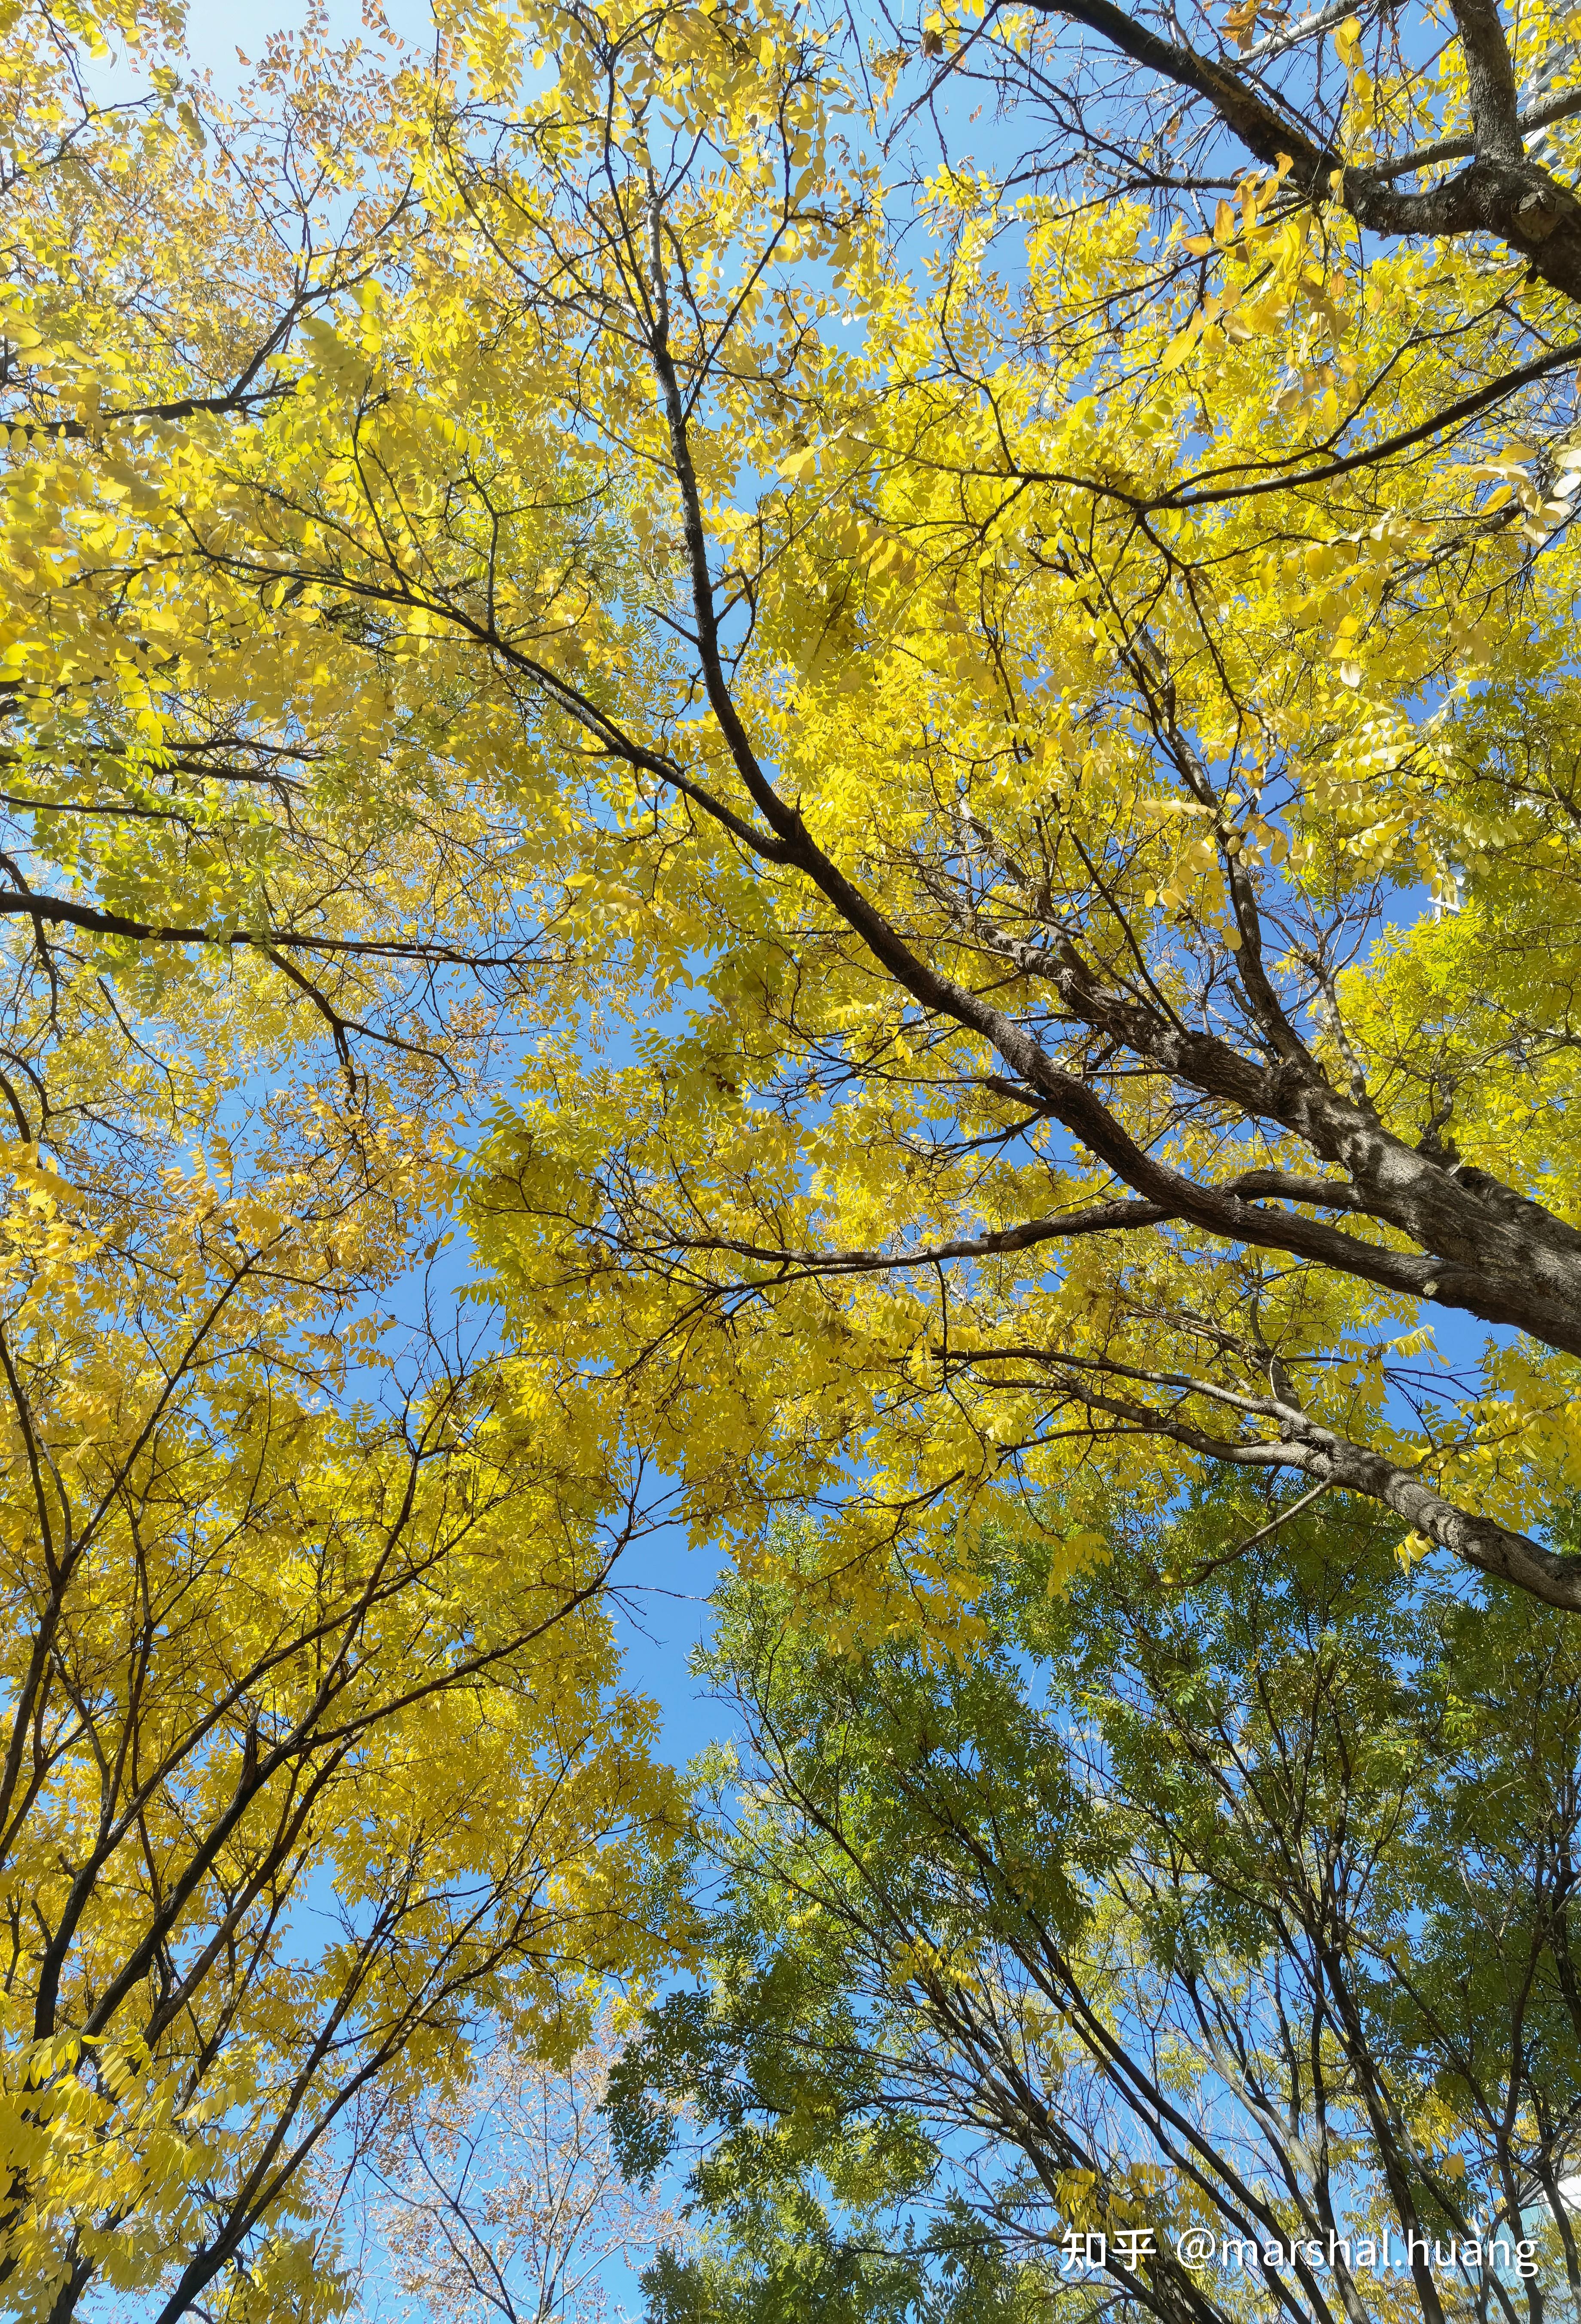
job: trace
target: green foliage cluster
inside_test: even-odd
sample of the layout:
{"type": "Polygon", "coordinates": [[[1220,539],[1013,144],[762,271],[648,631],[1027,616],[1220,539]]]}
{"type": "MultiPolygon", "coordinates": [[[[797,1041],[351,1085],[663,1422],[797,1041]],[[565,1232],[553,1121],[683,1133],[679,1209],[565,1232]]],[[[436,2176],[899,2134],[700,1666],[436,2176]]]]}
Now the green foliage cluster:
{"type": "Polygon", "coordinates": [[[1218,1491],[1164,1523],[1117,1524],[1116,1554],[1051,1595],[1046,1550],[1005,1536],[995,1544],[992,1645],[962,1660],[911,1643],[832,1651],[797,1627],[793,1595],[732,1588],[706,1672],[740,1720],[694,1842],[714,1890],[707,1980],[659,2004],[617,2079],[617,2124],[633,2172],[686,2164],[703,2248],[649,2277],[652,2313],[674,2324],[723,2317],[996,2317],[1042,2312],[1213,2317],[1344,2313],[1337,2273],[1287,2263],[1192,2273],[1173,2259],[1174,2237],[1193,2227],[1268,2243],[1393,2236],[1395,2277],[1354,2270],[1365,2315],[1484,2314],[1494,2270],[1402,2266],[1405,2239],[1530,2238],[1548,2285],[1581,2283],[1559,2181],[1573,2167],[1581,2125],[1581,1966],[1573,1919],[1581,1819],[1581,1651],[1565,1618],[1516,1598],[1474,1609],[1396,1562],[1370,1512],[1329,1501],[1304,1512],[1218,1491]],[[1069,2264],[1068,2235],[1104,2231],[1111,2260],[1127,2226],[1151,2229],[1155,2255],[1090,2274],[1069,2264]],[[1256,1523],[1284,1515],[1274,1535],[1227,1558],[1256,1523]]]}

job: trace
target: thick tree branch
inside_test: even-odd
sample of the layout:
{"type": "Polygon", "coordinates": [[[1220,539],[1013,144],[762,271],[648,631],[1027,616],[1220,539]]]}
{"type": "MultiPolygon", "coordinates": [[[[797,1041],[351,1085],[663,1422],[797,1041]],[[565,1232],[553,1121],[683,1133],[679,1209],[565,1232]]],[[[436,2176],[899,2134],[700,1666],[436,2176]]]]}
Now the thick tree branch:
{"type": "Polygon", "coordinates": [[[1533,1204],[1521,1203],[1520,1218],[1385,1130],[1371,1108],[1338,1093],[1293,1036],[1274,1063],[1249,1058],[1218,1035],[1190,1031],[1175,1019],[1101,985],[1066,944],[1044,970],[1070,1013],[1178,1083],[1227,1103],[1244,1119],[1274,1121],[1344,1174],[1360,1198],[1355,1208],[1406,1235],[1427,1257],[1396,1251],[1323,1223],[1264,1209],[1229,1190],[1200,1185],[1143,1148],[1087,1084],[1058,1066],[1024,1023],[920,956],[875,904],[830,860],[759,764],[733,699],[721,650],[702,501],[691,456],[685,401],[662,327],[650,345],[679,489],[699,655],[709,701],[743,784],[792,862],[813,883],[884,968],[924,1008],[983,1037],[1025,1086],[1028,1104],[1049,1114],[1145,1203],[1227,1241],[1280,1250],[1400,1294],[1461,1307],[1489,1323],[1529,1331],[1553,1347],[1581,1355],[1581,1233],[1533,1204]]]}
{"type": "MultiPolygon", "coordinates": [[[[1347,1491],[1387,1507],[1416,1533],[1483,1574],[1507,1582],[1565,1612],[1581,1612],[1581,1556],[1558,1552],[1448,1499],[1419,1474],[1327,1428],[1299,1406],[1276,1397],[1248,1397],[1185,1374],[1148,1370],[1108,1360],[1024,1347],[974,1351],[952,1360],[961,1371],[1001,1362],[1037,1363],[1047,1370],[1061,1394],[1093,1413],[1228,1466],[1292,1470],[1326,1487],[1347,1491]],[[1178,1397],[1207,1399],[1277,1429],[1274,1436],[1221,1437],[1173,1412],[1162,1411],[1108,1384],[1124,1381],[1160,1388],[1178,1397]]],[[[942,1362],[950,1359],[942,1346],[936,1351],[942,1362]]]]}
{"type": "Polygon", "coordinates": [[[1515,105],[1512,70],[1494,0],[1471,0],[1455,12],[1466,50],[1475,117],[1475,150],[1467,168],[1454,178],[1417,194],[1391,191],[1392,169],[1351,165],[1326,137],[1315,137],[1292,110],[1275,101],[1230,65],[1152,30],[1111,0],[1032,0],[1039,13],[1081,25],[1144,69],[1209,104],[1251,155],[1272,170],[1289,157],[1291,180],[1310,199],[1328,200],[1333,190],[1362,227],[1386,236],[1490,235],[1526,259],[1533,272],[1573,300],[1581,300],[1581,202],[1524,151],[1515,105]]]}

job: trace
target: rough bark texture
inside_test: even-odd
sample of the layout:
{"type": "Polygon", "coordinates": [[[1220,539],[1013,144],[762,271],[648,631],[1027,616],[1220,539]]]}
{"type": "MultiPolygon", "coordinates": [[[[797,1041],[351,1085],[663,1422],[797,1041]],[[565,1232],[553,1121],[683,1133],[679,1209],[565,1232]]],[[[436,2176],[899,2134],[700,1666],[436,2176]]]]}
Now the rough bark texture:
{"type": "Polygon", "coordinates": [[[1458,158],[1463,140],[1365,168],[1350,167],[1334,147],[1225,59],[1206,56],[1181,39],[1168,37],[1112,0],[1033,0],[1040,14],[1082,26],[1121,55],[1174,88],[1208,104],[1249,155],[1271,169],[1290,156],[1291,181],[1302,191],[1326,200],[1334,189],[1359,225],[1383,237],[1490,235],[1526,259],[1534,275],[1581,302],[1581,202],[1526,151],[1525,140],[1558,115],[1559,108],[1546,106],[1520,117],[1513,62],[1494,0],[1461,0],[1455,12],[1466,60],[1475,125],[1465,168],[1452,177],[1420,191],[1399,191],[1396,181],[1445,159],[1458,158]]]}

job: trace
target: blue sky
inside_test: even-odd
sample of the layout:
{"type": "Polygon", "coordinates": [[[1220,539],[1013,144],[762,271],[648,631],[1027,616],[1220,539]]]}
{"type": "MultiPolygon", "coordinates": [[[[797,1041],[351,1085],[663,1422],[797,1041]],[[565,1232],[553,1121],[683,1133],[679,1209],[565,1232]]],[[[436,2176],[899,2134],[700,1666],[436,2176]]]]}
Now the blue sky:
{"type": "MultiPolygon", "coordinates": [[[[238,79],[237,51],[254,58],[269,32],[300,27],[307,10],[295,0],[190,0],[188,44],[194,64],[209,69],[222,84],[238,79]]],[[[425,32],[431,19],[425,0],[388,0],[386,13],[392,30],[400,36],[414,38],[425,32]]],[[[328,0],[327,15],[331,37],[341,40],[363,30],[360,0],[328,0]]]]}

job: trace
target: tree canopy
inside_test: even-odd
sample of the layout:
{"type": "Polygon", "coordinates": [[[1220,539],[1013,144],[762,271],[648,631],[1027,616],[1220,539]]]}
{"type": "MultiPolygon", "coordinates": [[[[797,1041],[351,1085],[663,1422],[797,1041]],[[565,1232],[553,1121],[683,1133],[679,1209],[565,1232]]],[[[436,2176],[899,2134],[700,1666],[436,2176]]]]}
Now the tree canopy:
{"type": "Polygon", "coordinates": [[[953,166],[924,189],[930,254],[908,272],[874,242],[870,177],[768,105],[756,77],[735,131],[727,19],[712,81],[678,51],[679,159],[636,35],[614,20],[565,20],[561,51],[603,60],[596,93],[567,75],[463,173],[467,205],[566,344],[574,424],[646,478],[673,544],[647,647],[608,645],[612,667],[542,686],[617,784],[579,894],[676,945],[648,1002],[690,1017],[602,1074],[557,1054],[496,1140],[473,1212],[523,1339],[575,1364],[617,1357],[635,1421],[689,1477],[697,1511],[751,1529],[820,1480],[831,1498],[830,1571],[876,1570],[901,1545],[912,1582],[942,1587],[1006,1473],[1036,1489],[1113,1458],[1161,1506],[1205,1462],[1288,1471],[1380,1500],[1411,1540],[1570,1606],[1576,1578],[1542,1517],[1567,1455],[1576,1231],[1566,1213],[1570,346],[1564,295],[1470,240],[1376,253],[1337,203],[1314,208],[1280,167],[1245,176],[1201,235],[1123,199],[1076,207],[953,166]],[[560,200],[518,201],[511,171],[570,146],[579,168],[560,200]],[[716,192],[757,174],[769,209],[738,230],[716,192]]]}
{"type": "MultiPolygon", "coordinates": [[[[1574,1536],[1581,1252],[1573,1124],[1581,693],[1573,664],[1577,58],[1567,18],[1467,7],[1155,24],[1117,9],[943,11],[895,32],[748,0],[442,5],[430,45],[277,38],[235,97],[191,75],[173,9],[118,3],[0,17],[8,273],[0,323],[4,1284],[8,2182],[0,2268],[60,2324],[95,2282],[263,2313],[283,2282],[330,2282],[310,2168],[418,2072],[464,2070],[470,2013],[495,2009],[573,2040],[586,1975],[648,1976],[681,1933],[662,1875],[676,1801],[614,1657],[607,1582],[666,1509],[808,1618],[806,1653],[995,1654],[1005,1527],[1038,1528],[1048,1604],[1199,1500],[1231,1532],[1192,1553],[1284,1604],[1316,1509],[1367,1548],[1365,1591],[1461,1591],[1461,1640],[1581,1609],[1574,1536]],[[996,110],[985,155],[959,114],[985,74],[996,110]],[[141,93],[106,97],[94,55],[110,41],[141,93]],[[299,1932],[332,1888],[345,1925],[317,1950],[299,1932]]],[[[1507,2163],[1540,2180],[1561,2135],[1507,2163]]]]}
{"type": "Polygon", "coordinates": [[[476,1111],[525,949],[499,861],[520,842],[510,807],[469,808],[413,701],[374,687],[319,719],[252,625],[175,586],[185,425],[293,391],[271,373],[281,273],[268,208],[305,153],[291,127],[219,164],[149,20],[147,103],[95,103],[92,18],[13,10],[4,28],[12,270],[6,320],[5,983],[0,1229],[0,1882],[5,1932],[0,2106],[0,2282],[7,2311],[55,2323],[122,2296],[156,2317],[324,2315],[345,2304],[332,2190],[403,2100],[461,2086],[480,2024],[501,2021],[540,2050],[573,2044],[603,1977],[651,1975],[675,1942],[663,1870],[677,1817],[675,1779],[653,1757],[654,1708],[624,1690],[602,1583],[644,1521],[620,1446],[454,1315],[445,1253],[457,1147],[476,1111]],[[134,541],[142,572],[105,567],[134,541]]]}
{"type": "Polygon", "coordinates": [[[1578,1740],[1574,1626],[1511,1594],[1479,1617],[1379,1555],[1377,1515],[1296,1514],[1282,1536],[1183,1591],[1177,1574],[1245,1517],[1203,1500],[1164,1528],[1124,1526],[1112,1559],[1051,1598],[1037,1543],[1000,1544],[992,1650],[943,1663],[901,1644],[834,1653],[810,1640],[793,1592],[732,1588],[705,1671],[740,1715],[739,1743],[716,1754],[717,1802],[697,1833],[712,1899],[706,1980],[664,2000],[617,2072],[616,2129],[634,2172],[685,2162],[697,2239],[648,2275],[651,2315],[676,2324],[733,2317],[1009,2319],[1042,2314],[1186,2319],[1540,2316],[1581,2287],[1573,2222],[1558,2188],[1576,2153],[1578,2040],[1572,1909],[1578,1740]]]}
{"type": "MultiPolygon", "coordinates": [[[[170,226],[245,238],[228,333],[182,317],[191,281],[124,283],[126,235],[16,301],[21,432],[14,666],[27,750],[96,759],[61,695],[124,725],[130,703],[225,833],[213,925],[97,907],[124,945],[244,954],[350,1051],[369,978],[391,1002],[410,967],[499,968],[498,910],[543,1037],[479,1175],[472,1221],[523,1352],[566,1373],[614,1368],[631,1440],[683,1475],[698,1521],[760,1532],[764,1509],[826,1481],[838,1497],[831,1568],[881,1567],[896,1544],[932,1587],[1007,1466],[1038,1483],[1117,1439],[1161,1497],[1205,1461],[1273,1466],[1380,1499],[1413,1540],[1567,1606],[1577,1582],[1543,1522],[1567,1440],[1578,1244],[1566,1212],[1569,973],[1570,305],[1564,290],[1475,236],[1379,249],[1280,163],[1241,177],[1203,232],[1121,196],[1078,206],[949,166],[923,189],[918,257],[906,260],[839,42],[811,23],[715,10],[458,14],[432,60],[356,73],[280,51],[261,111],[207,157],[162,120],[170,226]],[[252,749],[292,753],[356,875],[323,864],[299,897],[296,799],[190,770],[194,703],[252,749]],[[411,887],[439,865],[462,918],[441,939],[411,887]],[[336,188],[336,234],[308,231],[336,188]]],[[[80,892],[146,848],[144,819],[95,794],[35,923],[102,936],[80,892]]],[[[1385,101],[1341,26],[1355,138],[1385,101]]],[[[1435,54],[1434,104],[1469,103],[1465,42],[1435,54]]]]}

